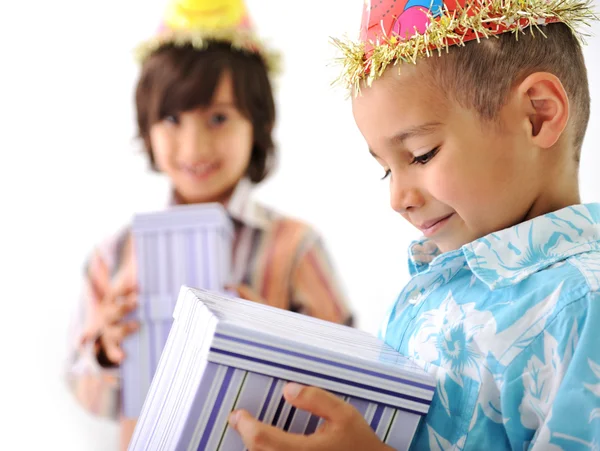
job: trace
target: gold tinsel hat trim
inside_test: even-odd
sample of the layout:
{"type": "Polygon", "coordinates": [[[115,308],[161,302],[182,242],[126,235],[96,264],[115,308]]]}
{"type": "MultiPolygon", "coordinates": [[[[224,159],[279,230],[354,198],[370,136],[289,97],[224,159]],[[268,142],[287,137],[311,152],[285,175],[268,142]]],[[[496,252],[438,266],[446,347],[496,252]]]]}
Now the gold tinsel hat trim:
{"type": "Polygon", "coordinates": [[[237,29],[230,29],[203,31],[199,30],[193,31],[170,31],[166,33],[160,34],[138,46],[135,51],[136,60],[141,64],[152,54],[164,46],[172,45],[176,47],[183,47],[189,45],[198,50],[204,50],[211,42],[221,42],[229,44],[232,48],[241,52],[245,52],[259,55],[264,61],[269,72],[273,75],[279,74],[281,70],[281,54],[276,51],[268,49],[261,40],[259,40],[254,32],[250,31],[237,29]]]}
{"type": "Polygon", "coordinates": [[[279,53],[268,49],[255,33],[246,7],[245,0],[168,0],[160,28],[155,36],[137,47],[135,54],[137,61],[142,63],[152,54],[161,48],[169,45],[180,47],[190,45],[197,50],[205,50],[210,43],[217,42],[228,44],[235,50],[252,54],[256,54],[262,58],[270,73],[275,74],[280,71],[281,57],[279,53]]]}
{"type": "Polygon", "coordinates": [[[558,22],[566,24],[582,42],[584,35],[577,29],[582,25],[588,25],[599,18],[592,8],[592,0],[475,0],[465,6],[456,1],[427,0],[428,7],[423,6],[422,0],[375,0],[373,6],[369,0],[365,0],[360,41],[355,42],[333,38],[333,43],[343,55],[336,60],[343,65],[343,72],[336,82],[341,82],[356,93],[363,81],[368,85],[381,76],[388,67],[403,62],[416,63],[419,58],[440,54],[452,45],[462,46],[468,41],[491,37],[506,32],[512,32],[516,38],[529,26],[533,34],[533,26],[543,34],[540,26],[558,22]]]}

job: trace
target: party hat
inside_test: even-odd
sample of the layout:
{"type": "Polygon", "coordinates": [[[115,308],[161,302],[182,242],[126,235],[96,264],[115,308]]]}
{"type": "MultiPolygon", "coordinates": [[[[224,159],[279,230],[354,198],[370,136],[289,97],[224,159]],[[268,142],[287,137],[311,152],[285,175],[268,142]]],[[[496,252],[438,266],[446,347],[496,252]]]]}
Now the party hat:
{"type": "Polygon", "coordinates": [[[543,36],[543,25],[559,22],[568,25],[579,38],[584,36],[578,29],[597,17],[591,6],[593,0],[400,0],[365,0],[364,4],[359,41],[333,39],[334,44],[341,50],[342,56],[343,73],[340,79],[348,88],[357,89],[363,81],[369,85],[391,65],[403,62],[416,63],[419,58],[440,54],[453,45],[463,45],[468,41],[485,39],[507,32],[515,33],[516,38],[528,28],[532,33],[534,27],[540,30],[543,36]]]}
{"type": "Polygon", "coordinates": [[[158,49],[167,45],[181,46],[190,45],[200,50],[205,49],[210,42],[224,42],[230,44],[234,49],[260,55],[267,65],[270,73],[278,72],[280,55],[276,52],[267,48],[257,35],[249,16],[244,0],[170,0],[168,4],[161,24],[155,36],[140,45],[136,50],[136,54],[138,61],[142,62],[158,49]]]}

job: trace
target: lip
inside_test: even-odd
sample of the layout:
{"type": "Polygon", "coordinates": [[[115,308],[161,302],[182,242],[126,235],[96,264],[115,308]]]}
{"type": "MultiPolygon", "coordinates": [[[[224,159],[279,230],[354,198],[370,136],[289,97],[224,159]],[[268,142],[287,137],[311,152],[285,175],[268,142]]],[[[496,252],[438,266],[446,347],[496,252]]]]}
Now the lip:
{"type": "Polygon", "coordinates": [[[453,213],[425,222],[418,226],[417,226],[426,237],[429,237],[433,235],[443,227],[447,224],[448,220],[455,214],[453,213]]]}
{"type": "Polygon", "coordinates": [[[188,176],[194,180],[198,181],[202,181],[207,179],[213,175],[218,171],[220,167],[220,163],[214,161],[210,162],[197,162],[192,164],[188,164],[182,163],[178,165],[181,172],[188,176]]]}

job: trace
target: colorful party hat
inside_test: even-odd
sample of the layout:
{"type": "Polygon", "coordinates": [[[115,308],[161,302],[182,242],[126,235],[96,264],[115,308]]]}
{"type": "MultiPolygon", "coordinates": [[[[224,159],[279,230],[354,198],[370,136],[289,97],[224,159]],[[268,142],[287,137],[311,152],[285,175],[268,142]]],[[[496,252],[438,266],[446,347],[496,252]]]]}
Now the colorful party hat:
{"type": "Polygon", "coordinates": [[[440,54],[453,45],[463,45],[468,41],[484,39],[508,32],[515,33],[517,40],[519,34],[535,27],[543,33],[543,25],[559,22],[568,25],[579,38],[584,36],[578,30],[579,26],[598,18],[591,8],[592,0],[399,0],[365,0],[359,41],[355,42],[333,39],[334,43],[342,53],[343,74],[339,79],[351,89],[357,89],[363,81],[369,85],[391,65],[403,62],[415,63],[420,58],[440,54]]]}
{"type": "Polygon", "coordinates": [[[158,31],[154,37],[143,43],[137,48],[136,55],[139,61],[143,62],[147,57],[160,48],[167,45],[183,46],[190,45],[200,50],[205,48],[209,42],[224,42],[230,44],[234,49],[258,54],[262,57],[271,73],[277,72],[280,58],[278,53],[268,49],[256,35],[245,4],[244,0],[169,0],[163,19],[158,31]]]}

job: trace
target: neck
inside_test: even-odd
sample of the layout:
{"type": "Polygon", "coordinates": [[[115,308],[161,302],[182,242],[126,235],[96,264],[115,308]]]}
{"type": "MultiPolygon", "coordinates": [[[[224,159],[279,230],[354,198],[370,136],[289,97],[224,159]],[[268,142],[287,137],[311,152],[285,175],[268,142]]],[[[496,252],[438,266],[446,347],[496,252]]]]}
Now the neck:
{"type": "Polygon", "coordinates": [[[202,197],[193,198],[189,198],[182,195],[175,189],[173,195],[175,200],[177,204],[190,204],[213,203],[219,203],[226,207],[232,196],[235,187],[215,196],[202,198],[202,197]]]}
{"type": "Polygon", "coordinates": [[[572,158],[568,161],[562,161],[561,164],[554,165],[555,170],[545,170],[546,177],[543,177],[539,196],[534,201],[524,219],[527,220],[540,216],[574,205],[581,203],[578,182],[578,165],[572,158]]]}

